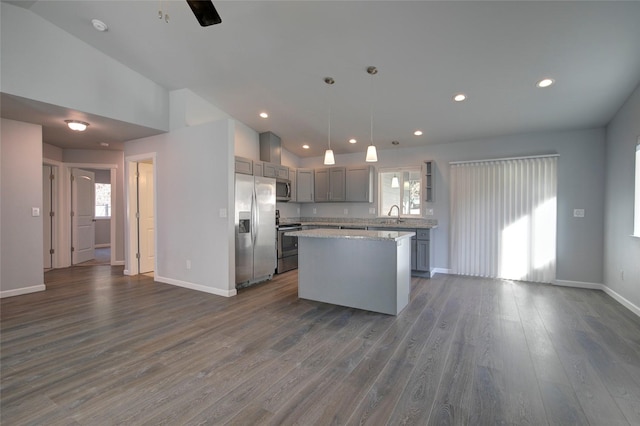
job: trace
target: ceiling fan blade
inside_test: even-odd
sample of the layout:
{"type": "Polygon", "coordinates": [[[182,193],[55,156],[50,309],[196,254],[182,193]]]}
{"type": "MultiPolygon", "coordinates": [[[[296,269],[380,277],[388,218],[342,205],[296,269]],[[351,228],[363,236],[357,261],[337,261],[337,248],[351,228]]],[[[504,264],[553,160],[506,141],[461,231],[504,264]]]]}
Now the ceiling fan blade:
{"type": "Polygon", "coordinates": [[[205,27],[208,26],[221,23],[222,21],[220,16],[216,10],[211,0],[186,0],[194,14],[201,26],[205,27]]]}

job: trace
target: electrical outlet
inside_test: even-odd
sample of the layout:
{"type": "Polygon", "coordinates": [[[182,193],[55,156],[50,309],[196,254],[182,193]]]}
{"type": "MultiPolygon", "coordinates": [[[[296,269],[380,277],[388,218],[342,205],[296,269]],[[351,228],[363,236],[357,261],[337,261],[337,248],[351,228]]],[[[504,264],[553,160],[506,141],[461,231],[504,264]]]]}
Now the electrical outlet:
{"type": "Polygon", "coordinates": [[[300,214],[300,207],[297,207],[297,213],[299,217],[300,214]]]}
{"type": "Polygon", "coordinates": [[[426,211],[426,215],[431,216],[435,215],[434,214],[434,209],[432,208],[428,208],[426,211]]]}
{"type": "Polygon", "coordinates": [[[344,215],[348,215],[348,208],[344,208],[344,215]]]}
{"type": "Polygon", "coordinates": [[[32,207],[32,217],[39,217],[40,215],[40,209],[37,207],[32,207]]]}
{"type": "Polygon", "coordinates": [[[376,210],[375,207],[370,207],[369,210],[369,214],[373,214],[374,215],[376,214],[376,210]]]}
{"type": "Polygon", "coordinates": [[[186,260],[186,269],[189,270],[191,269],[191,260],[186,260]]]}
{"type": "Polygon", "coordinates": [[[313,214],[316,214],[317,213],[317,209],[315,208],[313,208],[313,214]]]}
{"type": "Polygon", "coordinates": [[[574,209],[573,212],[573,217],[580,218],[586,217],[585,216],[585,209],[574,209]]]}

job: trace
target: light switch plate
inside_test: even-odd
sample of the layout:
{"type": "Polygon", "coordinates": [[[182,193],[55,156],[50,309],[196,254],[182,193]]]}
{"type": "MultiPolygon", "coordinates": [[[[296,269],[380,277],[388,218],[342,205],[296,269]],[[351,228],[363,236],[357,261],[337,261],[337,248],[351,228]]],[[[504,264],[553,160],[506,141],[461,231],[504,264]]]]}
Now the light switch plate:
{"type": "Polygon", "coordinates": [[[36,217],[40,216],[40,209],[37,207],[32,207],[32,217],[36,217]]]}
{"type": "Polygon", "coordinates": [[[573,216],[577,218],[581,218],[585,217],[585,210],[583,209],[574,209],[573,212],[573,216]]]}

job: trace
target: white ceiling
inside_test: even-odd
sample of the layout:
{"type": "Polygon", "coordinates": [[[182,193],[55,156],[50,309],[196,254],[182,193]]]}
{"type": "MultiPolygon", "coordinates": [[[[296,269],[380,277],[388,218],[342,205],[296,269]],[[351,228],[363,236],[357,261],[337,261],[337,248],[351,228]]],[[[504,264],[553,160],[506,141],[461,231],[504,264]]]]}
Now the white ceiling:
{"type": "Polygon", "coordinates": [[[379,149],[391,148],[391,140],[398,140],[403,147],[482,138],[519,133],[605,126],[640,81],[640,2],[583,2],[521,1],[505,2],[407,1],[213,1],[222,18],[222,24],[201,29],[185,1],[50,1],[22,2],[21,5],[170,90],[188,88],[257,131],[272,131],[281,137],[285,148],[299,156],[321,155],[327,145],[327,108],[332,109],[331,142],[335,153],[365,151],[370,137],[370,110],[373,105],[374,141],[379,149]],[[555,85],[546,89],[535,88],[536,80],[548,76],[557,80],[555,85]],[[96,17],[109,25],[109,32],[98,33],[89,22],[96,17]],[[454,104],[451,97],[460,91],[468,95],[468,101],[454,104]],[[170,15],[169,24],[158,18],[158,6],[170,15]],[[372,64],[380,71],[372,78],[365,71],[372,64]],[[337,82],[329,88],[322,79],[331,75],[337,82]],[[270,119],[258,118],[260,111],[268,111],[270,119]],[[422,129],[424,136],[413,136],[414,129],[422,129]],[[346,141],[354,136],[359,142],[353,146],[346,141]],[[301,148],[304,142],[312,146],[308,151],[301,148]]]}

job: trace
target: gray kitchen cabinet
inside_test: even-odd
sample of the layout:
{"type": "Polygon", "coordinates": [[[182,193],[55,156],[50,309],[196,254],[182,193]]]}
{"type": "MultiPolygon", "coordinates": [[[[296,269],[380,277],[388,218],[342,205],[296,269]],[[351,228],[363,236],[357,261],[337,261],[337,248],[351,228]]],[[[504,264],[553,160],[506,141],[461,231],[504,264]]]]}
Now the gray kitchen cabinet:
{"type": "Polygon", "coordinates": [[[289,174],[289,178],[291,186],[291,192],[290,201],[293,202],[297,202],[297,178],[295,170],[292,170],[289,174]]]}
{"type": "Polygon", "coordinates": [[[364,166],[350,166],[346,168],[346,201],[351,202],[373,202],[373,166],[362,165],[364,166]]]}
{"type": "Polygon", "coordinates": [[[314,169],[297,169],[295,173],[296,175],[296,188],[297,202],[301,203],[314,202],[314,169]]]}
{"type": "Polygon", "coordinates": [[[315,169],[314,172],[314,202],[345,201],[346,197],[345,184],[345,177],[346,171],[345,167],[331,167],[333,168],[315,169]]]}
{"type": "Polygon", "coordinates": [[[235,172],[238,173],[252,175],[253,173],[253,161],[250,159],[236,156],[235,159],[235,172]]]}
{"type": "Polygon", "coordinates": [[[430,245],[430,229],[417,228],[387,227],[368,227],[369,230],[391,230],[401,232],[415,232],[416,235],[413,236],[411,240],[411,264],[412,276],[430,277],[430,258],[431,254],[430,245]]]}
{"type": "Polygon", "coordinates": [[[288,167],[279,165],[278,164],[268,163],[265,162],[263,171],[264,173],[264,177],[278,178],[285,179],[289,179],[289,171],[288,167]]]}
{"type": "Polygon", "coordinates": [[[253,175],[256,176],[260,176],[260,177],[264,176],[263,171],[263,167],[264,163],[262,162],[253,161],[253,175]]]}
{"type": "Polygon", "coordinates": [[[434,186],[435,162],[430,160],[425,162],[425,202],[434,202],[435,200],[434,186]]]}

